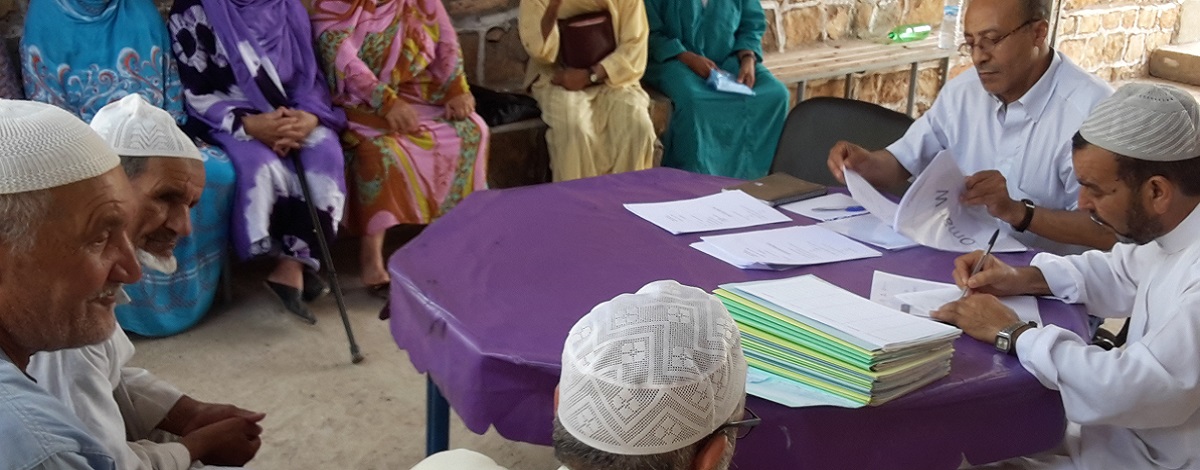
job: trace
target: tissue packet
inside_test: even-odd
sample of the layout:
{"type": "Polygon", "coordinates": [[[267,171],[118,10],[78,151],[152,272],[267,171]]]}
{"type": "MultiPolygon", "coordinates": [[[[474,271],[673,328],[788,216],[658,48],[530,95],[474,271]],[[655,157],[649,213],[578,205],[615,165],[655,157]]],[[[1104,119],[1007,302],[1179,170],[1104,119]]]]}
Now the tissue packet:
{"type": "Polygon", "coordinates": [[[726,71],[719,69],[715,69],[711,71],[707,81],[708,86],[716,91],[751,96],[756,96],[756,92],[752,89],[744,84],[737,82],[736,78],[726,71]]]}

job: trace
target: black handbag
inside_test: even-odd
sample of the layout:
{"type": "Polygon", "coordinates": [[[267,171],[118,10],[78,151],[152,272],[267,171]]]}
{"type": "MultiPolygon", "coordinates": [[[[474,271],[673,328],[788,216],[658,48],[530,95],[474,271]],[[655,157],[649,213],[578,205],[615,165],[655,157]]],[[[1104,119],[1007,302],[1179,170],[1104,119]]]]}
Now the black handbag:
{"type": "Polygon", "coordinates": [[[541,113],[536,100],[529,96],[520,94],[499,92],[471,84],[470,89],[476,101],[476,113],[480,115],[489,127],[494,127],[533,118],[539,118],[541,113]]]}

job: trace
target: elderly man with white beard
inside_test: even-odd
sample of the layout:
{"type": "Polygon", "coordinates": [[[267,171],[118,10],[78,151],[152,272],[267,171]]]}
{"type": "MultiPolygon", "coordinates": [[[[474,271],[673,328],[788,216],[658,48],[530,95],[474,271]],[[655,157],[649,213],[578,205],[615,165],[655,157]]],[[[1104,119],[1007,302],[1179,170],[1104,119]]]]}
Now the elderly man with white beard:
{"type": "MultiPolygon", "coordinates": [[[[261,444],[258,422],[265,416],[232,406],[199,402],[144,370],[125,366],[134,355],[134,346],[119,327],[106,341],[95,345],[35,354],[28,373],[69,407],[114,458],[118,469],[188,469],[196,462],[220,465],[243,465],[254,456],[261,444]]],[[[179,238],[191,232],[189,209],[198,202],[205,182],[204,167],[197,148],[185,134],[177,128],[172,117],[134,94],[103,107],[93,119],[92,128],[118,153],[140,207],[133,233],[138,259],[144,267],[169,274],[175,269],[174,248],[179,238]]]]}

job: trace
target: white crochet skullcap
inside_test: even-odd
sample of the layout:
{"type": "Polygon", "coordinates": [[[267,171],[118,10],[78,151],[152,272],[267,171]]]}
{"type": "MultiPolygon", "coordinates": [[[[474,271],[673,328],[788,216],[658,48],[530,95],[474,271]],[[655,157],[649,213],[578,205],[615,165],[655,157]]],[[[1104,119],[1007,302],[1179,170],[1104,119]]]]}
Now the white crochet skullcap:
{"type": "Polygon", "coordinates": [[[747,367],[735,322],[720,301],[701,290],[671,281],[658,281],[648,284],[634,294],[624,294],[597,306],[573,326],[564,345],[557,416],[563,427],[577,440],[598,450],[621,455],[648,455],[675,451],[700,441],[730,419],[744,398],[747,367]]]}
{"type": "Polygon", "coordinates": [[[1123,86],[1112,95],[1098,104],[1081,126],[1080,133],[1090,143],[1111,152],[1136,159],[1162,162],[1177,161],[1200,157],[1200,107],[1191,95],[1175,87],[1161,84],[1134,83],[1123,86]]]}
{"type": "Polygon", "coordinates": [[[177,125],[173,117],[165,111],[148,103],[137,93],[126,96],[101,108],[92,119],[91,126],[119,155],[129,157],[171,157],[201,160],[200,152],[192,141],[177,125]]]}
{"type": "Polygon", "coordinates": [[[13,194],[59,187],[98,176],[111,170],[119,165],[119,158],[87,124],[68,112],[49,104],[20,100],[0,100],[0,194],[13,194]]]}

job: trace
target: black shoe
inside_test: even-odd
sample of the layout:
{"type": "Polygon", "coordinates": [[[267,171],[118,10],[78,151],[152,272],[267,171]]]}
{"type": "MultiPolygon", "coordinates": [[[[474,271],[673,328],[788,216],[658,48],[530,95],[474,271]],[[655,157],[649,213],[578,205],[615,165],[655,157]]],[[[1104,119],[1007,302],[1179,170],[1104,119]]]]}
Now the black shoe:
{"type": "Polygon", "coordinates": [[[268,280],[264,282],[269,289],[280,301],[287,311],[298,316],[304,321],[309,324],[314,324],[318,321],[307,308],[302,300],[302,295],[300,290],[290,286],[273,282],[268,280]]]}
{"type": "Polygon", "coordinates": [[[329,294],[331,290],[330,286],[318,272],[306,268],[303,271],[303,286],[302,299],[306,302],[311,302],[324,296],[329,294]]]}
{"type": "Polygon", "coordinates": [[[370,285],[366,287],[368,294],[374,297],[385,300],[389,300],[390,292],[390,283],[381,283],[379,284],[370,285]]]}

